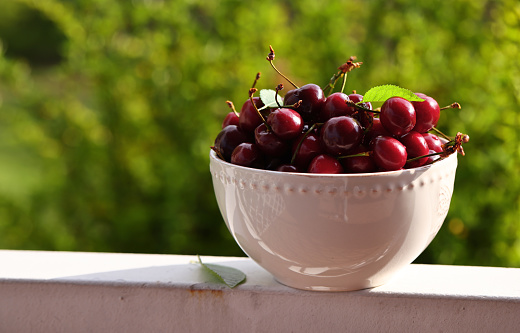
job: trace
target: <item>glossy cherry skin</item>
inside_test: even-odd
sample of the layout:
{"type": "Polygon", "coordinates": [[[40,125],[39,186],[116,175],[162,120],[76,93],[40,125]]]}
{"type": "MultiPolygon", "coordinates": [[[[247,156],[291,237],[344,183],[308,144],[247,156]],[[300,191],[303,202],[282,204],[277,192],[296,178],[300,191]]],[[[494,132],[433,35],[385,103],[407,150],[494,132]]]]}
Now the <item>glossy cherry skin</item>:
{"type": "Polygon", "coordinates": [[[378,136],[372,140],[371,144],[372,156],[374,161],[379,168],[384,171],[388,171],[399,170],[403,168],[406,163],[407,157],[406,147],[400,142],[396,139],[391,137],[383,136],[378,136]]]}
{"type": "Polygon", "coordinates": [[[290,140],[295,138],[301,134],[304,126],[303,120],[299,113],[294,110],[285,108],[280,108],[271,112],[268,117],[266,121],[276,135],[283,140],[290,140]]]}
{"type": "Polygon", "coordinates": [[[314,157],[325,152],[319,140],[318,135],[314,133],[311,133],[306,136],[302,135],[297,139],[293,142],[292,151],[292,155],[294,155],[294,159],[293,164],[302,170],[307,170],[309,164],[314,157]],[[299,150],[296,152],[297,148],[299,150]]]}
{"type": "Polygon", "coordinates": [[[363,137],[363,130],[358,121],[351,117],[345,116],[341,116],[332,118],[326,121],[320,130],[320,139],[326,152],[333,155],[347,154],[351,150],[359,145],[363,137]]]}
{"type": "Polygon", "coordinates": [[[233,164],[239,165],[247,167],[258,168],[263,168],[264,162],[264,158],[263,154],[257,146],[256,144],[250,143],[241,143],[233,150],[230,161],[233,164]]]}
{"type": "Polygon", "coordinates": [[[311,173],[330,174],[338,174],[343,172],[343,168],[340,162],[335,158],[329,155],[324,154],[320,154],[313,159],[309,165],[307,172],[311,173]]]}
{"type": "MultiPolygon", "coordinates": [[[[398,140],[406,147],[407,159],[428,155],[429,148],[427,143],[425,139],[421,133],[414,131],[410,131],[398,140]]],[[[424,165],[427,161],[427,157],[425,157],[420,159],[405,163],[405,168],[411,168],[418,167],[424,165]]]]}
{"type": "Polygon", "coordinates": [[[301,172],[296,166],[288,164],[281,164],[276,170],[276,171],[285,172],[294,172],[298,173],[301,172]]]}
{"type": "MultiPolygon", "coordinates": [[[[433,156],[428,156],[427,160],[425,164],[425,165],[430,164],[434,162],[440,158],[440,156],[438,155],[431,155],[433,156]]],[[[428,154],[433,154],[437,153],[435,151],[430,149],[428,154]]]]}
{"type": "Polygon", "coordinates": [[[226,161],[230,161],[233,150],[240,144],[246,142],[252,142],[251,136],[241,130],[238,126],[234,125],[229,125],[222,129],[217,136],[214,145],[216,150],[220,152],[226,161]]]}
{"type": "MultiPolygon", "coordinates": [[[[365,96],[355,93],[351,93],[353,94],[348,95],[349,98],[352,102],[357,103],[362,102],[364,97],[365,96]]],[[[361,103],[361,106],[367,109],[373,110],[372,105],[370,102],[364,102],[366,103],[361,103]]]]}
{"type": "Polygon", "coordinates": [[[350,116],[356,111],[353,107],[348,105],[346,102],[350,100],[348,95],[344,93],[340,92],[335,92],[328,96],[321,110],[320,114],[319,119],[323,122],[331,118],[341,116],[350,116]]]}
{"type": "Polygon", "coordinates": [[[407,133],[413,129],[416,123],[416,117],[415,110],[411,102],[401,97],[393,97],[386,100],[381,107],[380,117],[382,125],[393,135],[397,136],[401,136],[407,133]]]}
{"type": "MultiPolygon", "coordinates": [[[[239,122],[239,126],[243,131],[252,133],[262,122],[262,120],[258,113],[251,102],[249,98],[243,105],[240,112],[239,122]]],[[[254,102],[258,109],[263,106],[263,103],[259,97],[253,97],[254,102]]]]}
{"type": "Polygon", "coordinates": [[[222,128],[224,128],[229,125],[238,125],[239,123],[239,118],[235,112],[229,112],[224,119],[222,124],[222,128]]]}
{"type": "Polygon", "coordinates": [[[434,151],[438,153],[443,151],[442,147],[443,143],[439,138],[437,135],[430,133],[423,133],[422,135],[425,139],[428,145],[429,149],[434,151]]]}
{"type": "Polygon", "coordinates": [[[392,134],[385,129],[381,123],[381,122],[380,118],[373,118],[371,127],[365,132],[363,139],[363,144],[367,145],[368,146],[373,139],[378,136],[392,136],[392,134]]]}
{"type": "Polygon", "coordinates": [[[259,148],[267,155],[271,157],[280,157],[287,153],[290,148],[290,146],[288,142],[276,136],[273,131],[269,131],[264,123],[262,123],[254,130],[255,141],[259,148]]]}
{"type": "Polygon", "coordinates": [[[317,119],[321,111],[321,109],[326,99],[322,89],[316,84],[307,84],[299,88],[291,90],[285,95],[284,100],[284,105],[292,105],[300,100],[302,101],[301,105],[295,110],[302,116],[302,118],[306,121],[317,119]]]}
{"type": "MultiPolygon", "coordinates": [[[[377,166],[373,159],[371,155],[365,156],[353,156],[341,158],[340,161],[344,169],[345,173],[369,173],[377,171],[377,166]]],[[[359,148],[354,150],[351,154],[352,155],[363,153],[369,151],[364,147],[359,145],[359,148]]]]}
{"type": "Polygon", "coordinates": [[[413,101],[412,104],[415,110],[416,114],[416,124],[413,130],[421,133],[425,133],[432,129],[435,125],[436,126],[440,116],[440,108],[436,100],[424,94],[420,93],[414,93],[425,101],[421,102],[413,101]]]}

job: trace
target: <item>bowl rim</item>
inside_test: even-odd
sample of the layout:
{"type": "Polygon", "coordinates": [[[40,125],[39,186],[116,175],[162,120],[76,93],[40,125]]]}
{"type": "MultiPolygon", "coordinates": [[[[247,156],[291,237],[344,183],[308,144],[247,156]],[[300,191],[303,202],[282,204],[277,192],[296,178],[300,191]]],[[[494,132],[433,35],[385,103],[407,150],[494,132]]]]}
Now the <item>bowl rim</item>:
{"type": "Polygon", "coordinates": [[[213,161],[216,163],[224,165],[227,167],[235,168],[240,170],[258,173],[276,175],[280,176],[289,175],[310,178],[325,178],[323,177],[337,178],[378,177],[376,176],[382,177],[391,175],[414,174],[418,172],[424,172],[429,169],[443,165],[452,160],[457,158],[457,153],[454,153],[446,157],[441,157],[441,160],[434,163],[414,168],[389,171],[383,171],[368,173],[347,173],[335,174],[295,172],[284,172],[273,170],[262,169],[247,167],[230,163],[218,157],[216,153],[213,149],[210,149],[210,162],[213,161]]]}

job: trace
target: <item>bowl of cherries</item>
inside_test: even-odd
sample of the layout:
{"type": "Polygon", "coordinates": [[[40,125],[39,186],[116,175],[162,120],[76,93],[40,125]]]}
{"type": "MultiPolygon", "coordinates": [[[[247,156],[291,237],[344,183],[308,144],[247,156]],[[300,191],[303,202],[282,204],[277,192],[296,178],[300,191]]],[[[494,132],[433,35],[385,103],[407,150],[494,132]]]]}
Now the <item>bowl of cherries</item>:
{"type": "Polygon", "coordinates": [[[459,132],[454,138],[443,134],[436,127],[442,109],[460,108],[457,102],[441,109],[434,98],[392,85],[374,87],[362,95],[355,92],[348,94],[343,92],[348,73],[362,64],[353,57],[343,64],[324,87],[311,83],[299,87],[274,67],[274,52],[271,48],[267,58],[271,66],[294,87],[282,97],[283,84],[273,89],[257,90],[258,74],[240,111],[236,111],[232,102],[227,102],[232,110],[226,117],[210,151],[210,170],[217,202],[227,227],[240,247],[248,256],[273,275],[278,282],[299,289],[326,291],[347,291],[375,287],[385,283],[419,256],[438,233],[449,210],[457,165],[457,153],[464,155],[462,145],[470,138],[459,132]],[[333,90],[340,81],[341,89],[333,90]]]}

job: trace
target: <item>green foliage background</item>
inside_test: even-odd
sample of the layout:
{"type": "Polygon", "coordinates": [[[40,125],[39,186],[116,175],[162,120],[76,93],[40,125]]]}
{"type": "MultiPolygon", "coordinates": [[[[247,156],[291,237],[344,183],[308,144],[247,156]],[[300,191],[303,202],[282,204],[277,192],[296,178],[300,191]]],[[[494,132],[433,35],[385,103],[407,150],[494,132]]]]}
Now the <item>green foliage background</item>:
{"type": "Polygon", "coordinates": [[[311,82],[324,85],[340,65],[353,54],[365,64],[350,74],[346,89],[363,93],[376,84],[394,84],[431,95],[443,106],[458,101],[463,110],[442,112],[439,129],[452,135],[459,131],[470,134],[470,143],[465,146],[467,157],[460,158],[452,206],[442,230],[417,262],[450,264],[520,266],[520,152],[519,148],[520,102],[520,4],[517,0],[465,0],[418,2],[414,0],[286,1],[119,0],[9,0],[3,1],[0,19],[0,248],[19,249],[142,252],[192,254],[243,255],[226,230],[214,198],[208,167],[208,153],[228,109],[224,101],[231,100],[240,107],[257,72],[262,72],[260,88],[273,88],[282,81],[270,68],[265,58],[270,44],[275,48],[277,67],[301,85],[311,82]]]}

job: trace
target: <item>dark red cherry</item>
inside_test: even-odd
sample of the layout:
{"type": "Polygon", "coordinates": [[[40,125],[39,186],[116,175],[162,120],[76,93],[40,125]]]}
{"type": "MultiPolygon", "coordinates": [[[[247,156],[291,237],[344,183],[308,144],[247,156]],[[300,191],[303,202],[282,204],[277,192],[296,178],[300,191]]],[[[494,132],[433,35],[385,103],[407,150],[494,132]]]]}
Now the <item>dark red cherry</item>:
{"type": "MultiPolygon", "coordinates": [[[[429,148],[427,143],[425,139],[421,133],[414,131],[410,131],[398,140],[406,147],[407,159],[411,159],[417,157],[423,156],[428,154],[429,148]]],[[[408,162],[405,165],[406,168],[411,168],[418,167],[424,165],[427,161],[427,156],[414,161],[408,162]]]]}
{"type": "Polygon", "coordinates": [[[310,164],[307,171],[310,173],[333,174],[338,174],[343,172],[343,168],[340,162],[335,158],[329,155],[324,154],[320,154],[313,159],[310,164]]]}
{"type": "MultiPolygon", "coordinates": [[[[371,155],[365,156],[352,156],[341,158],[340,161],[346,173],[369,173],[377,171],[377,166],[373,159],[371,155]]],[[[359,148],[351,152],[351,155],[353,155],[367,152],[368,150],[364,146],[359,146],[359,148]]]]}
{"type": "Polygon", "coordinates": [[[443,150],[442,146],[443,144],[442,142],[437,135],[430,133],[424,133],[422,134],[426,141],[430,150],[432,150],[435,152],[442,152],[443,150]]]}
{"type": "Polygon", "coordinates": [[[381,107],[380,119],[382,124],[388,132],[389,131],[392,135],[401,136],[407,133],[413,129],[416,123],[416,117],[415,110],[411,102],[401,97],[392,97],[385,101],[381,107]]]}
{"type": "Polygon", "coordinates": [[[265,156],[266,161],[265,164],[265,169],[270,170],[276,170],[277,168],[283,164],[288,164],[288,158],[285,156],[274,157],[270,156],[265,156]]]}
{"type": "Polygon", "coordinates": [[[302,102],[301,104],[296,110],[302,117],[305,121],[313,120],[319,116],[322,107],[325,102],[326,98],[322,89],[318,85],[314,84],[307,84],[299,88],[291,90],[285,95],[284,100],[284,105],[291,105],[297,103],[300,99],[302,102]]]}
{"type": "Polygon", "coordinates": [[[280,157],[287,153],[290,148],[290,146],[288,142],[279,138],[273,131],[269,131],[264,123],[262,123],[254,130],[255,137],[255,141],[259,149],[271,157],[280,157]]]}
{"type": "Polygon", "coordinates": [[[358,121],[351,117],[345,116],[341,116],[332,118],[326,121],[320,130],[320,139],[324,147],[325,151],[333,155],[347,154],[352,149],[357,147],[361,142],[363,135],[363,130],[358,121]]]}
{"type": "Polygon", "coordinates": [[[235,125],[229,125],[222,129],[216,137],[214,145],[216,150],[220,152],[226,161],[230,161],[233,150],[240,144],[246,142],[252,142],[252,137],[240,129],[235,125]]]}
{"type": "Polygon", "coordinates": [[[393,135],[389,132],[382,126],[380,118],[373,118],[371,127],[365,132],[363,140],[363,144],[367,145],[368,146],[370,144],[371,140],[378,136],[391,136],[393,135]]]}
{"type": "Polygon", "coordinates": [[[416,114],[416,124],[414,130],[421,133],[425,133],[432,129],[435,125],[436,126],[440,116],[440,108],[436,100],[424,94],[420,93],[414,93],[425,101],[421,102],[413,101],[412,104],[415,110],[416,114]]]}
{"type": "Polygon", "coordinates": [[[223,123],[222,124],[222,128],[224,128],[229,125],[238,125],[239,123],[239,118],[235,112],[229,112],[224,119],[223,123]]]}
{"type": "MultiPolygon", "coordinates": [[[[425,164],[427,165],[432,163],[439,159],[441,157],[438,155],[432,155],[433,156],[428,156],[427,160],[425,164]]],[[[428,155],[433,154],[437,153],[435,151],[430,149],[428,154],[430,154],[428,155]]]]}
{"type": "MultiPolygon", "coordinates": [[[[352,102],[357,103],[362,102],[364,96],[356,93],[351,93],[353,94],[348,95],[349,98],[352,102]]],[[[372,104],[369,102],[366,102],[364,103],[359,104],[364,108],[372,110],[372,104]]]]}
{"type": "MultiPolygon", "coordinates": [[[[249,98],[243,105],[240,112],[239,123],[239,127],[244,131],[249,132],[253,132],[262,122],[262,120],[255,108],[253,106],[249,98]]],[[[259,97],[253,97],[254,102],[258,109],[263,106],[263,103],[259,97]]]]}
{"type": "Polygon", "coordinates": [[[271,112],[268,117],[266,121],[276,135],[283,140],[290,140],[295,138],[301,134],[304,124],[302,118],[299,113],[291,109],[284,108],[280,108],[271,112]]]}
{"type": "Polygon", "coordinates": [[[263,154],[260,150],[255,144],[251,143],[241,143],[233,150],[230,161],[232,163],[238,165],[255,168],[263,168],[264,159],[263,154]]]}
{"type": "Polygon", "coordinates": [[[379,168],[385,171],[390,171],[402,169],[406,163],[407,157],[406,147],[400,142],[396,139],[391,137],[383,136],[378,136],[372,140],[371,146],[372,154],[374,161],[379,168]]]}
{"type": "Polygon", "coordinates": [[[295,157],[294,158],[293,164],[299,168],[303,170],[307,170],[309,164],[314,157],[320,154],[324,153],[323,148],[320,142],[317,134],[311,133],[303,138],[304,134],[302,134],[300,138],[296,139],[293,143],[292,149],[292,153],[295,157]],[[296,153],[296,148],[298,150],[296,153]]]}
{"type": "Polygon", "coordinates": [[[331,118],[341,116],[351,116],[355,111],[353,107],[348,105],[347,102],[349,99],[348,95],[341,92],[335,92],[327,97],[325,102],[322,107],[319,119],[323,122],[331,118]]]}
{"type": "Polygon", "coordinates": [[[300,171],[296,166],[288,164],[281,164],[276,170],[276,171],[285,172],[300,172],[300,171]]]}

